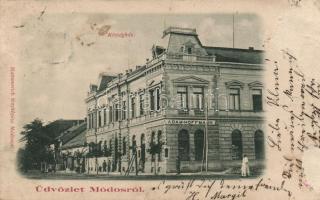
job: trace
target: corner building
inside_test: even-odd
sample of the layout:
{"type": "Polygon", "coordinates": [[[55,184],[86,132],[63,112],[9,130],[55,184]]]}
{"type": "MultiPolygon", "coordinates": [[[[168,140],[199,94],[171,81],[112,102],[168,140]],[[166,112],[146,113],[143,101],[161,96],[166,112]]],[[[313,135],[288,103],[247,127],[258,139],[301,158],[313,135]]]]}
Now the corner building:
{"type": "Polygon", "coordinates": [[[177,172],[177,159],[180,160],[180,166],[181,172],[193,172],[200,171],[203,166],[203,160],[208,157],[208,170],[221,170],[241,167],[241,161],[243,153],[247,155],[253,168],[263,166],[264,155],[263,106],[262,98],[263,78],[263,51],[250,48],[244,49],[204,46],[199,39],[195,29],[171,27],[163,31],[163,38],[152,49],[152,59],[146,61],[144,65],[115,76],[101,73],[97,85],[90,85],[90,90],[86,99],[87,107],[87,141],[89,145],[89,151],[99,150],[98,156],[89,158],[87,168],[93,173],[98,170],[104,160],[112,162],[112,171],[124,173],[128,170],[132,173],[137,169],[142,173],[150,173],[163,174],[177,172]],[[204,148],[207,142],[209,148],[204,148]],[[206,139],[206,129],[208,138],[206,139]]]}

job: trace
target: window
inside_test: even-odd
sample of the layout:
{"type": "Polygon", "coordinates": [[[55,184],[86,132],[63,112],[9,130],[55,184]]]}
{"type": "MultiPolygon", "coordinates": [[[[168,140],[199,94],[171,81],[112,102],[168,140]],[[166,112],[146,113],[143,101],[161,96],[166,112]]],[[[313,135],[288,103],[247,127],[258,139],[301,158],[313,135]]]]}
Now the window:
{"type": "Polygon", "coordinates": [[[193,98],[194,108],[198,110],[203,110],[204,104],[204,91],[202,87],[194,87],[193,90],[193,98]]]}
{"type": "Polygon", "coordinates": [[[183,129],[183,130],[180,131],[178,135],[178,155],[181,161],[188,161],[189,159],[189,136],[188,131],[183,129]]]}
{"type": "Polygon", "coordinates": [[[178,102],[178,108],[182,109],[187,110],[188,108],[187,87],[179,87],[177,88],[178,102]]]}
{"type": "Polygon", "coordinates": [[[122,120],[125,120],[126,118],[126,112],[127,110],[126,105],[126,101],[123,101],[122,104],[122,120]]]}
{"type": "Polygon", "coordinates": [[[141,158],[142,164],[144,167],[146,153],[145,148],[146,150],[145,139],[145,134],[141,134],[140,142],[141,146],[141,158]]]}
{"type": "Polygon", "coordinates": [[[126,155],[127,153],[127,144],[126,139],[127,138],[123,137],[123,155],[126,155]]]}
{"type": "MultiPolygon", "coordinates": [[[[162,145],[162,131],[158,131],[157,140],[159,147],[163,146],[162,145]]],[[[158,161],[161,161],[162,153],[160,148],[160,150],[158,156],[158,161]]]]}
{"type": "Polygon", "coordinates": [[[103,147],[103,152],[104,156],[107,156],[108,150],[107,146],[107,142],[105,139],[103,147]]]}
{"type": "Polygon", "coordinates": [[[150,90],[150,110],[153,111],[154,111],[155,107],[155,91],[154,90],[150,90]]]}
{"type": "Polygon", "coordinates": [[[102,125],[102,120],[101,117],[102,119],[101,112],[101,111],[98,111],[98,126],[101,127],[102,125]]]}
{"type": "Polygon", "coordinates": [[[118,121],[119,119],[119,104],[115,104],[115,111],[114,109],[115,113],[115,121],[118,121]]]}
{"type": "Polygon", "coordinates": [[[144,96],[145,95],[141,94],[139,96],[140,100],[139,98],[140,108],[140,115],[143,115],[144,113],[144,96]]]}
{"type": "Polygon", "coordinates": [[[161,105],[160,104],[160,90],[158,87],[156,90],[156,102],[157,110],[160,110],[161,105]]]}
{"type": "MultiPolygon", "coordinates": [[[[155,143],[154,139],[155,141],[155,132],[152,132],[150,142],[151,145],[154,145],[155,143]]],[[[151,156],[151,161],[155,161],[155,156],[153,153],[151,156]]]]}
{"type": "Polygon", "coordinates": [[[106,109],[106,107],[103,111],[103,118],[104,124],[105,126],[107,121],[106,118],[107,116],[106,111],[107,113],[106,109]]]}
{"type": "Polygon", "coordinates": [[[113,107],[111,106],[109,106],[109,123],[113,122],[113,107]]]}
{"type": "Polygon", "coordinates": [[[234,130],[232,133],[232,160],[241,160],[242,156],[242,135],[240,131],[238,130],[234,130]]]}
{"type": "Polygon", "coordinates": [[[229,109],[232,110],[240,110],[240,89],[235,89],[231,88],[229,94],[229,109]]]}
{"type": "Polygon", "coordinates": [[[204,133],[202,130],[197,130],[194,135],[195,154],[195,160],[199,161],[204,159],[204,149],[205,145],[204,138],[205,140],[204,133]]]}
{"type": "Polygon", "coordinates": [[[131,100],[131,117],[134,118],[135,116],[135,111],[136,107],[135,102],[135,97],[132,97],[131,100]]]}
{"type": "Polygon", "coordinates": [[[192,47],[187,47],[187,54],[192,54],[192,47]]]}
{"type": "Polygon", "coordinates": [[[91,129],[91,114],[88,114],[88,128],[91,129]]]}
{"type": "Polygon", "coordinates": [[[136,141],[136,137],[134,134],[132,137],[132,150],[133,152],[136,151],[136,145],[137,147],[136,141]]]}
{"type": "Polygon", "coordinates": [[[262,111],[262,90],[260,89],[256,89],[252,90],[252,94],[253,110],[256,111],[262,111]]]}
{"type": "Polygon", "coordinates": [[[264,147],[265,149],[264,144],[264,139],[263,132],[261,130],[257,130],[254,135],[255,152],[255,156],[257,160],[265,159],[264,158],[265,156],[264,147]]]}

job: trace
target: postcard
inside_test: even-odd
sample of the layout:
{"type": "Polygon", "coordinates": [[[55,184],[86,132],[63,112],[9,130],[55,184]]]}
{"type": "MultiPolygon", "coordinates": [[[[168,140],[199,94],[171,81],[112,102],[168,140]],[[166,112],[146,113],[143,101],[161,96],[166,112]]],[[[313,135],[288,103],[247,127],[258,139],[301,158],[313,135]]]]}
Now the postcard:
{"type": "Polygon", "coordinates": [[[227,200],[285,199],[290,200],[320,200],[320,71],[317,66],[320,46],[320,2],[315,0],[289,0],[264,2],[251,0],[239,1],[132,1],[0,1],[1,71],[1,159],[0,198],[6,200],[31,199],[138,199],[227,200]]]}

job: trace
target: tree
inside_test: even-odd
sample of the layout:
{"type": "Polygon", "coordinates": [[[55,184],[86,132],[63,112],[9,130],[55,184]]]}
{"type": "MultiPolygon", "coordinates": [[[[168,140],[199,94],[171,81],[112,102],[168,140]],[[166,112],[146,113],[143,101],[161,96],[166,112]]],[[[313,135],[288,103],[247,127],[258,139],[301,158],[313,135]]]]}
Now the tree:
{"type": "Polygon", "coordinates": [[[27,124],[22,128],[24,129],[21,133],[23,136],[20,142],[25,142],[25,147],[19,150],[18,159],[18,164],[19,168],[25,170],[37,168],[41,162],[46,162],[48,163],[53,162],[53,154],[49,147],[49,145],[53,142],[53,138],[50,137],[48,132],[45,129],[41,120],[36,119],[31,122],[27,124]]]}

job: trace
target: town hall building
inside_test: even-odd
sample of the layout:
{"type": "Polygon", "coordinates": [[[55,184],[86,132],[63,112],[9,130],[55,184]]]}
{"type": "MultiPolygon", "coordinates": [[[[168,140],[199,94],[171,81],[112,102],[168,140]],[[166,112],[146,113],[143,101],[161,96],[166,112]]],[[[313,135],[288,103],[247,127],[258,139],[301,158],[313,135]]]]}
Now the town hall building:
{"type": "Polygon", "coordinates": [[[86,169],[91,173],[101,170],[104,161],[110,162],[112,171],[124,173],[145,173],[164,174],[177,172],[177,161],[182,172],[197,172],[202,170],[207,166],[208,171],[221,170],[241,166],[241,159],[244,154],[248,156],[251,166],[263,166],[264,156],[264,134],[263,89],[263,51],[252,48],[244,49],[206,46],[202,44],[195,29],[186,28],[170,27],[163,32],[163,37],[152,49],[152,59],[147,60],[145,64],[116,75],[101,72],[97,85],[91,85],[86,99],[87,109],[87,122],[86,139],[89,149],[86,169]]]}

